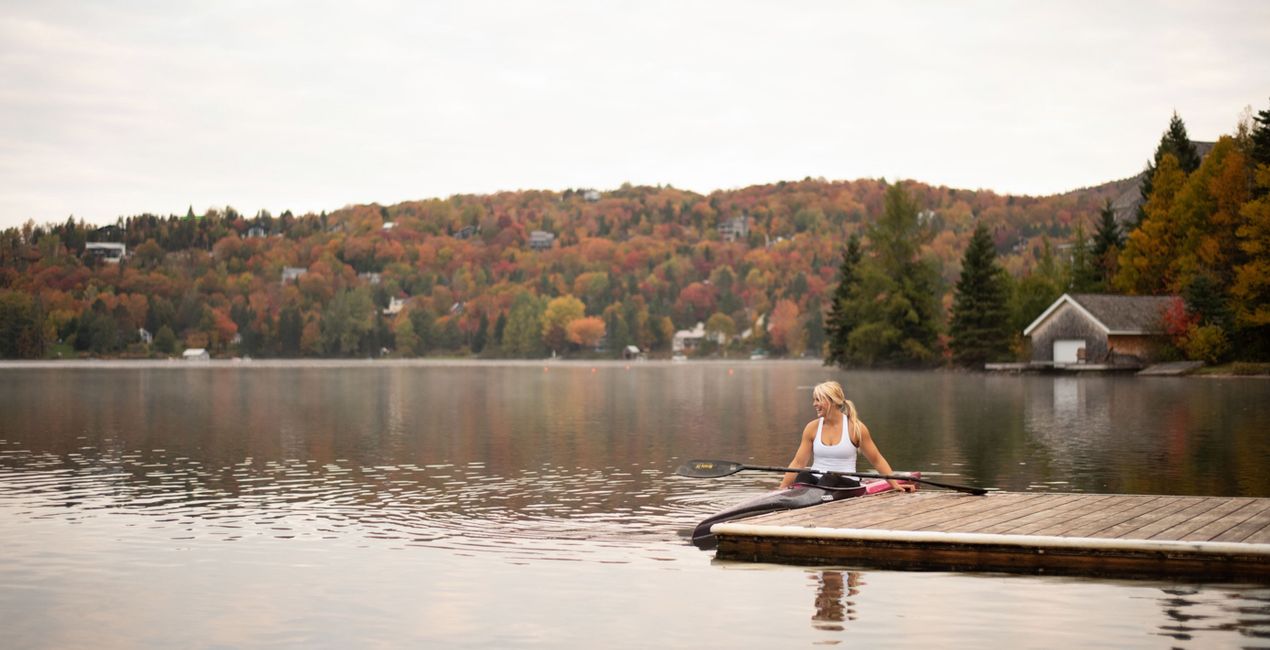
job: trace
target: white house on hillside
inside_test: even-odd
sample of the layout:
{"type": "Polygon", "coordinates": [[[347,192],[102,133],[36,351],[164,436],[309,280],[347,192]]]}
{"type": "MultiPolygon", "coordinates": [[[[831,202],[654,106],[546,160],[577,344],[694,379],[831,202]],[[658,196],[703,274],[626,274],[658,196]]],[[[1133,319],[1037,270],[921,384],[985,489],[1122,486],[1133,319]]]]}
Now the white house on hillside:
{"type": "Polygon", "coordinates": [[[702,322],[698,322],[692,330],[679,330],[673,335],[672,342],[672,352],[676,354],[696,349],[704,340],[712,340],[722,346],[725,342],[725,338],[722,334],[717,333],[712,336],[708,335],[702,322]]]}

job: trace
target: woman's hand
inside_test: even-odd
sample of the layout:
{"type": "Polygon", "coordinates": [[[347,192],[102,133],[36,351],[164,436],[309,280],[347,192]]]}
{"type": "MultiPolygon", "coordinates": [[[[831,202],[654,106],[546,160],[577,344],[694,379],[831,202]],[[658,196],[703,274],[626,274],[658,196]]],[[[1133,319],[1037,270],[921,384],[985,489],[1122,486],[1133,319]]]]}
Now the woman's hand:
{"type": "Polygon", "coordinates": [[[894,480],[889,480],[889,483],[893,489],[903,492],[916,492],[917,488],[916,484],[909,482],[901,482],[894,480]]]}

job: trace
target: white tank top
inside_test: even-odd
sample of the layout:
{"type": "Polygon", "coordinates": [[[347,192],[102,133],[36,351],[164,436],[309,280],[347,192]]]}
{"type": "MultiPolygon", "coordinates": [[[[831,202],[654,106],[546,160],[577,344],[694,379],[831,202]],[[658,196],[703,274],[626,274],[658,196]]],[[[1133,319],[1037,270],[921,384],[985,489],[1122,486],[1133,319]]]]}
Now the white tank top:
{"type": "Polygon", "coordinates": [[[849,472],[856,472],[857,448],[851,441],[850,435],[846,429],[848,422],[845,417],[843,423],[844,429],[842,438],[837,445],[825,445],[822,439],[824,419],[820,418],[814,441],[812,469],[824,471],[849,472]]]}

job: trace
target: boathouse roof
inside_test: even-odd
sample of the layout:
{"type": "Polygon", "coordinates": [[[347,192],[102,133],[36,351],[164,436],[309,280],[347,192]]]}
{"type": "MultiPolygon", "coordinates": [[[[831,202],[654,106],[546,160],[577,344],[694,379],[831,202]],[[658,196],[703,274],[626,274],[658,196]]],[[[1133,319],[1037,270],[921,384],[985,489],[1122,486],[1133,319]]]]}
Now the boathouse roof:
{"type": "Polygon", "coordinates": [[[1130,296],[1099,294],[1064,294],[1024,330],[1023,335],[1027,336],[1055,312],[1065,305],[1070,305],[1081,312],[1109,335],[1148,334],[1162,334],[1161,317],[1164,311],[1177,296],[1130,296]]]}

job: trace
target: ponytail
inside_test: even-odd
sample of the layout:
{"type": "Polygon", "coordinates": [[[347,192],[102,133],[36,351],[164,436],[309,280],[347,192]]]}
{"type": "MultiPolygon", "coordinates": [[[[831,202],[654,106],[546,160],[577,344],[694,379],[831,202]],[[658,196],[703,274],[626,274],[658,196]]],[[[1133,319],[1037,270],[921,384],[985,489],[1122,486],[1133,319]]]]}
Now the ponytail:
{"type": "MultiPolygon", "coordinates": [[[[848,434],[849,440],[852,433],[856,433],[856,440],[859,440],[858,433],[862,424],[858,417],[858,413],[856,408],[851,400],[844,399],[839,406],[843,413],[847,424],[844,428],[848,434]]],[[[852,444],[859,445],[858,441],[852,444]]]]}

